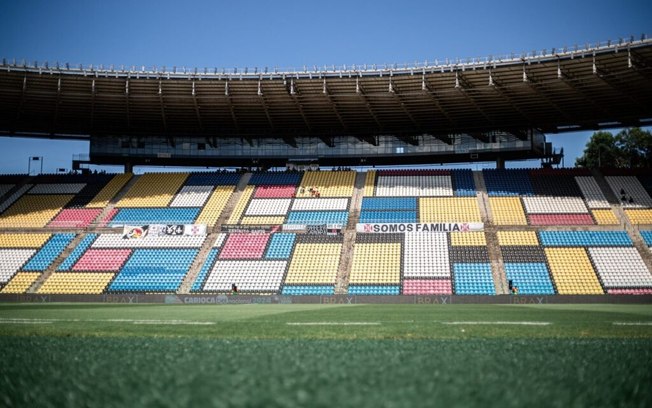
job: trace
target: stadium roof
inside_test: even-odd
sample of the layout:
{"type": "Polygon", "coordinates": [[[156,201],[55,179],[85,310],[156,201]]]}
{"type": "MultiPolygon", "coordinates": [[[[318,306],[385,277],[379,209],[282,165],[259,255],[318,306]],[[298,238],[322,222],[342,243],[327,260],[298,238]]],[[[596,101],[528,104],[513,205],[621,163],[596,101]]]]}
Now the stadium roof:
{"type": "Polygon", "coordinates": [[[292,141],[294,137],[348,135],[373,142],[372,135],[391,134],[406,138],[420,134],[441,135],[505,130],[517,133],[523,129],[537,129],[553,133],[569,131],[652,124],[652,39],[602,43],[580,49],[555,49],[502,58],[472,59],[398,66],[358,66],[301,70],[235,69],[230,71],[214,69],[174,70],[156,69],[123,69],[44,64],[20,64],[3,60],[0,66],[0,132],[4,134],[56,138],[87,138],[91,135],[141,135],[242,137],[248,140],[258,137],[277,137],[292,141]]]}

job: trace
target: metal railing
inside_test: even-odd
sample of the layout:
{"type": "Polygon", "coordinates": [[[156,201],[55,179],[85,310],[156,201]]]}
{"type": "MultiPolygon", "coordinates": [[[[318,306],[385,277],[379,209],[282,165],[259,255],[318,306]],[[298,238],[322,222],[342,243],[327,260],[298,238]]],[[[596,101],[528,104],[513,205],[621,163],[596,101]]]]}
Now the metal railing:
{"type": "Polygon", "coordinates": [[[534,60],[539,61],[593,55],[652,44],[652,39],[643,33],[638,40],[633,35],[626,39],[621,38],[616,41],[611,40],[593,43],[587,43],[582,46],[575,45],[517,53],[479,57],[416,61],[412,63],[331,65],[327,66],[310,66],[283,68],[275,67],[213,68],[161,67],[101,65],[65,64],[34,61],[30,62],[25,60],[19,61],[3,58],[0,69],[10,71],[14,70],[43,73],[109,77],[185,79],[202,78],[227,79],[247,79],[312,78],[355,76],[374,76],[446,72],[477,68],[488,69],[518,63],[524,63],[534,60]]]}

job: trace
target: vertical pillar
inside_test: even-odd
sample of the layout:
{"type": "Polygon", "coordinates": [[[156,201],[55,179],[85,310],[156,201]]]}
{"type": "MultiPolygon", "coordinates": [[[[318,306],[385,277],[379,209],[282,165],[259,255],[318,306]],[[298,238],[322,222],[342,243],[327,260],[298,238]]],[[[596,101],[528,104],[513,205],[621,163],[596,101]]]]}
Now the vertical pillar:
{"type": "Polygon", "coordinates": [[[505,168],[505,161],[502,157],[498,157],[496,160],[496,169],[501,169],[501,170],[505,168]]]}
{"type": "Polygon", "coordinates": [[[128,162],[124,164],[124,173],[133,173],[133,164],[129,162],[128,162]]]}

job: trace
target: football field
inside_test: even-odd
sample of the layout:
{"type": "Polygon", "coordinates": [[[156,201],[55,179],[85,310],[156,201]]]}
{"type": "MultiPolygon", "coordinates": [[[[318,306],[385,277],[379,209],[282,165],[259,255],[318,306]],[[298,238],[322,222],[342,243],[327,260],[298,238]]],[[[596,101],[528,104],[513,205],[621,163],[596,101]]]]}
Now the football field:
{"type": "Polygon", "coordinates": [[[263,406],[267,407],[314,406],[394,406],[652,406],[652,305],[220,305],[0,304],[0,406],[58,407],[103,406],[263,406]]]}

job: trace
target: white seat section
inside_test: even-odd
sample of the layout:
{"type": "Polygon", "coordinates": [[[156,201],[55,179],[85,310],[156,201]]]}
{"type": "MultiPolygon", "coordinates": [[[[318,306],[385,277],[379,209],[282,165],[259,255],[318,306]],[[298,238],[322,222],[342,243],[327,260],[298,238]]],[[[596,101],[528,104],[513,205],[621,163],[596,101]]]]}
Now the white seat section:
{"type": "Polygon", "coordinates": [[[588,208],[594,209],[605,208],[610,208],[610,205],[593,176],[576,176],[575,180],[579,187],[584,197],[585,197],[588,208]]]}
{"type": "Polygon", "coordinates": [[[193,248],[201,246],[206,236],[153,236],[149,235],[144,238],[138,239],[124,239],[122,234],[101,234],[90,247],[95,248],[165,248],[169,247],[174,248],[193,248]]]}
{"type": "Polygon", "coordinates": [[[226,237],[226,233],[219,233],[215,242],[213,246],[213,248],[217,248],[222,246],[226,237]]]}
{"type": "Polygon", "coordinates": [[[447,234],[443,233],[405,233],[404,266],[404,277],[442,277],[451,278],[447,234]]]}
{"type": "Polygon", "coordinates": [[[441,176],[423,175],[414,175],[410,176],[378,176],[377,181],[376,196],[453,196],[452,181],[450,176],[446,175],[441,176]]]}
{"type": "Polygon", "coordinates": [[[295,200],[292,206],[292,210],[304,211],[317,210],[346,210],[348,206],[348,198],[300,198],[295,200]]]}
{"type": "Polygon", "coordinates": [[[86,185],[85,183],[69,183],[65,184],[36,184],[27,194],[76,194],[80,192],[86,185]]]}
{"type": "Polygon", "coordinates": [[[0,249],[0,283],[5,283],[29,260],[36,251],[35,249],[0,249]]]}
{"type": "Polygon", "coordinates": [[[1,205],[0,203],[0,213],[4,212],[7,208],[8,208],[24,194],[33,186],[30,184],[28,184],[21,187],[15,192],[8,197],[1,205]]]}
{"type": "Polygon", "coordinates": [[[610,288],[629,287],[652,287],[652,276],[646,267],[636,248],[630,247],[621,248],[607,247],[588,247],[590,255],[605,286],[610,288]]]}
{"type": "Polygon", "coordinates": [[[212,186],[184,186],[175,197],[170,205],[172,207],[202,207],[208,198],[214,187],[212,186]]]}
{"type": "Polygon", "coordinates": [[[607,176],[605,179],[618,199],[621,200],[621,190],[624,190],[627,201],[625,202],[621,202],[621,205],[626,208],[648,208],[652,207],[652,199],[636,177],[632,176],[607,176]],[[634,203],[629,203],[629,197],[632,197],[634,203]]]}
{"type": "Polygon", "coordinates": [[[206,281],[204,288],[205,291],[231,291],[231,285],[235,283],[240,291],[263,291],[274,292],[279,290],[286,267],[287,261],[244,261],[220,260],[215,264],[206,281]]]}
{"type": "Polygon", "coordinates": [[[534,214],[552,214],[556,213],[560,214],[575,213],[588,213],[588,210],[584,202],[584,200],[578,197],[547,197],[537,196],[533,197],[529,196],[524,196],[522,199],[527,213],[534,214]]]}
{"type": "Polygon", "coordinates": [[[4,195],[10,191],[15,185],[13,184],[0,184],[0,197],[4,195]]]}
{"type": "Polygon", "coordinates": [[[291,199],[252,199],[244,215],[286,215],[290,206],[291,199]]]}

